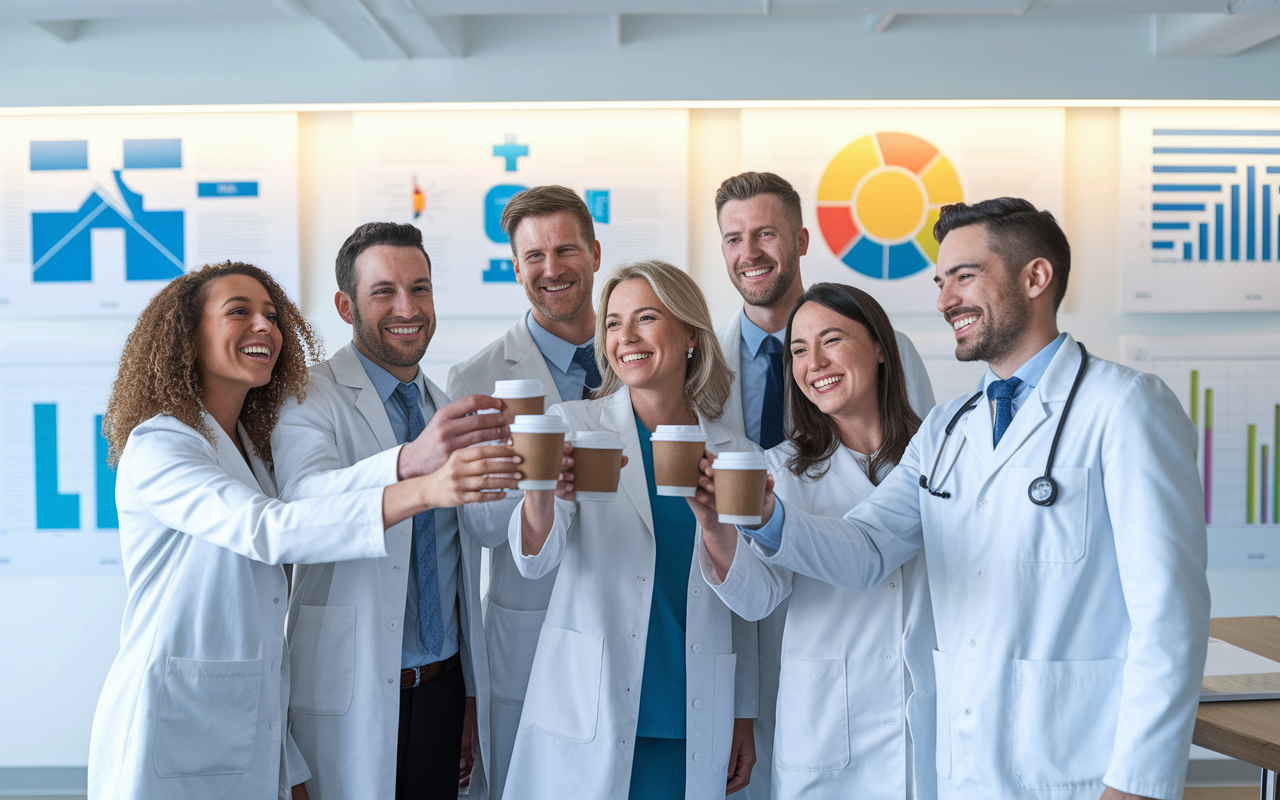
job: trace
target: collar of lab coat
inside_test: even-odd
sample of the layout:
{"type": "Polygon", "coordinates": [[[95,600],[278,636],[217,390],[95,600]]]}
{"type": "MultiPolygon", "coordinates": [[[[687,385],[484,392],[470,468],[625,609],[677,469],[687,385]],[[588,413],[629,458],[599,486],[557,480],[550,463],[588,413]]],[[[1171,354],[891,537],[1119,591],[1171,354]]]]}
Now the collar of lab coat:
{"type": "Polygon", "coordinates": [[[241,456],[236,444],[207,410],[202,410],[202,420],[205,427],[213,433],[213,448],[217,463],[232,477],[271,496],[275,494],[273,477],[265,465],[258,457],[247,433],[242,424],[237,420],[237,430],[239,437],[244,444],[248,457],[248,464],[241,456]]]}
{"type": "Polygon", "coordinates": [[[503,336],[503,356],[508,364],[508,375],[535,376],[542,381],[547,394],[545,404],[547,408],[566,399],[559,397],[559,392],[540,350],[528,329],[525,319],[523,315],[503,336]]]}
{"type": "Polygon", "coordinates": [[[857,458],[847,447],[839,445],[831,460],[831,467],[825,477],[829,476],[843,484],[859,498],[859,502],[869,496],[876,488],[867,476],[857,458]]]}
{"type": "MultiPolygon", "coordinates": [[[[356,354],[353,343],[349,342],[331,357],[329,362],[335,379],[339,384],[358,390],[355,406],[368,423],[383,451],[399,446],[381,398],[356,354]]],[[[437,411],[450,402],[449,397],[430,380],[424,377],[424,383],[437,411]]]]}

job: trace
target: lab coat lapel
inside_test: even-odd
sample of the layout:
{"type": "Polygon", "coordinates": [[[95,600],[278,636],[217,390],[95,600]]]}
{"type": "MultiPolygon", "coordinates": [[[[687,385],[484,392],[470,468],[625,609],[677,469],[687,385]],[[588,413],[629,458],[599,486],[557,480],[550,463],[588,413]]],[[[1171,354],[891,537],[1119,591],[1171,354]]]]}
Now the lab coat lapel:
{"type": "Polygon", "coordinates": [[[399,444],[392,429],[381,399],[354,351],[354,345],[349,343],[334,354],[330,361],[336,381],[345,386],[359,390],[355,406],[364,418],[378,442],[380,449],[385,450],[395,447],[399,444]]]}
{"type": "Polygon", "coordinates": [[[850,507],[870,495],[875,488],[864,472],[856,457],[845,447],[841,445],[837,449],[831,460],[831,467],[827,475],[834,481],[842,485],[841,492],[852,493],[851,499],[856,498],[854,503],[849,503],[850,507]]]}
{"type": "Polygon", "coordinates": [[[561,398],[556,384],[537,345],[529,331],[526,319],[522,316],[518,322],[509,329],[504,336],[504,357],[508,363],[508,375],[533,376],[542,381],[546,394],[545,407],[562,402],[580,399],[576,397],[561,398]]]}
{"type": "Polygon", "coordinates": [[[1026,443],[1028,439],[1062,409],[1080,363],[1079,348],[1069,335],[1059,348],[1038,384],[1018,411],[994,452],[994,457],[988,464],[987,470],[988,474],[997,470],[1026,443]]]}
{"type": "Polygon", "coordinates": [[[650,533],[655,532],[645,469],[635,419],[628,388],[624,387],[603,400],[601,408],[601,427],[620,434],[624,444],[624,454],[628,459],[628,465],[621,471],[620,484],[628,498],[639,513],[650,533]]]}
{"type": "MultiPolygon", "coordinates": [[[[217,462],[229,475],[251,487],[257,488],[261,491],[263,487],[248,463],[241,456],[234,441],[208,412],[203,411],[203,421],[206,427],[213,432],[215,453],[217,462]]],[[[254,460],[252,444],[238,421],[237,428],[251,460],[254,460]]],[[[270,482],[267,487],[273,487],[270,482]]]]}

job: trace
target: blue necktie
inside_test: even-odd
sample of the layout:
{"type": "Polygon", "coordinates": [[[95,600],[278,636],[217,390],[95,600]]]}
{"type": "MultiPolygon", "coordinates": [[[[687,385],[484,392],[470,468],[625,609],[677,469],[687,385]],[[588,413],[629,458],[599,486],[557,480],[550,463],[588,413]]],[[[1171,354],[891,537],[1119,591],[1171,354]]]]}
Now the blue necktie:
{"type": "Polygon", "coordinates": [[[758,352],[766,355],[769,360],[760,418],[760,435],[758,445],[767,450],[781,443],[784,437],[783,430],[783,355],[782,344],[775,336],[767,335],[763,341],[758,352]]]}
{"type": "Polygon", "coordinates": [[[581,399],[586,399],[590,397],[591,392],[600,387],[603,382],[595,358],[594,343],[592,342],[576,348],[572,361],[582,367],[586,373],[581,399]]]}
{"type": "MultiPolygon", "coordinates": [[[[419,596],[418,633],[419,642],[428,652],[438,655],[442,652],[444,640],[444,625],[442,615],[438,570],[434,512],[429,510],[413,516],[413,555],[411,567],[416,577],[419,596]]],[[[418,401],[417,385],[401,383],[395,388],[408,413],[410,441],[416,439],[426,426],[418,401]]]]}
{"type": "Polygon", "coordinates": [[[993,446],[997,446],[1010,424],[1013,416],[1012,400],[1018,388],[1022,383],[1021,379],[1013,377],[1007,380],[998,380],[991,383],[987,389],[987,398],[995,402],[995,412],[993,426],[993,446]]]}

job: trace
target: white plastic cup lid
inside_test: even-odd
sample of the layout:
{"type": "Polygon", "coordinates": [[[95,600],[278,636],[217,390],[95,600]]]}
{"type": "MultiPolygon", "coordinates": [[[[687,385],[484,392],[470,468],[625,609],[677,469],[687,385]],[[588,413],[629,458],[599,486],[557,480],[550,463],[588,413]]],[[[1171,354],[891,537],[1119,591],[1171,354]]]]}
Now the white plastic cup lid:
{"type": "Polygon", "coordinates": [[[764,454],[756,451],[726,451],[718,454],[713,463],[713,470],[750,470],[767,469],[767,462],[764,454]]]}
{"type": "Polygon", "coordinates": [[[520,399],[546,396],[546,392],[541,380],[537,379],[517,379],[495,381],[495,388],[492,396],[499,399],[520,399]]]}
{"type": "Polygon", "coordinates": [[[694,442],[707,442],[707,436],[699,426],[677,425],[658,425],[651,437],[651,441],[694,442]]]}
{"type": "Polygon", "coordinates": [[[485,409],[480,409],[475,412],[477,415],[481,415],[498,414],[502,412],[499,409],[489,408],[483,408],[485,409]]]}
{"type": "Polygon", "coordinates": [[[620,435],[607,431],[578,431],[569,436],[573,448],[611,450],[622,450],[624,446],[620,435]]]}
{"type": "Polygon", "coordinates": [[[534,434],[545,433],[552,434],[568,432],[568,427],[561,417],[553,415],[517,415],[509,430],[513,433],[523,433],[534,434]]]}

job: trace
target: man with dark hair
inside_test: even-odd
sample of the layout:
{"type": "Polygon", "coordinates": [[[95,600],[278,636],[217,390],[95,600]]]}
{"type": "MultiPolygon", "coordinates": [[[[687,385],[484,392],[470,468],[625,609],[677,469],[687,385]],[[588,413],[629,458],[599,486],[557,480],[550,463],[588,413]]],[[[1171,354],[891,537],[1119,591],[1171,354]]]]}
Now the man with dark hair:
{"type": "MultiPolygon", "coordinates": [[[[386,530],[386,559],[295,566],[287,625],[291,652],[290,729],[313,775],[306,785],[313,798],[455,798],[458,792],[460,760],[465,781],[483,797],[488,753],[488,659],[482,627],[479,592],[480,547],[456,509],[434,509],[386,530]]],[[[341,247],[336,264],[338,314],[353,327],[353,340],[312,370],[305,401],[285,404],[272,440],[281,499],[332,495],[437,470],[451,452],[508,435],[501,416],[474,414],[483,409],[502,410],[502,402],[476,395],[453,402],[418,368],[436,327],[430,264],[417,227],[390,223],[370,223],[360,226],[341,247]]]]}
{"type": "Polygon", "coordinates": [[[898,466],[869,498],[839,520],[815,517],[766,497],[764,526],[741,530],[762,559],[851,590],[867,589],[923,548],[937,627],[937,761],[939,798],[1052,796],[1060,800],[1181,797],[1207,644],[1209,605],[1202,489],[1194,461],[1195,432],[1178,401],[1160,379],[1098,358],[1057,328],[1056,311],[1066,287],[1070,248],[1052,216],[1021,200],[1005,198],[945,207],[936,226],[938,308],[955,331],[957,358],[988,363],[980,392],[937,406],[921,426],[898,466]]]}
{"type": "MultiPolygon", "coordinates": [[[[493,393],[495,380],[540,379],[546,392],[545,405],[587,397],[601,382],[594,351],[596,315],[592,305],[594,276],[601,264],[600,243],[595,239],[593,222],[585,202],[569,189],[555,185],[530,188],[515,195],[504,208],[501,224],[510,239],[517,276],[532,306],[504,335],[450,371],[447,387],[450,394],[493,393]]],[[[534,654],[557,571],[535,580],[520,575],[507,543],[507,527],[517,499],[509,497],[506,501],[474,507],[468,511],[469,526],[485,546],[492,547],[485,627],[489,639],[503,654],[492,663],[492,729],[491,794],[496,800],[502,795],[534,654]]]]}

